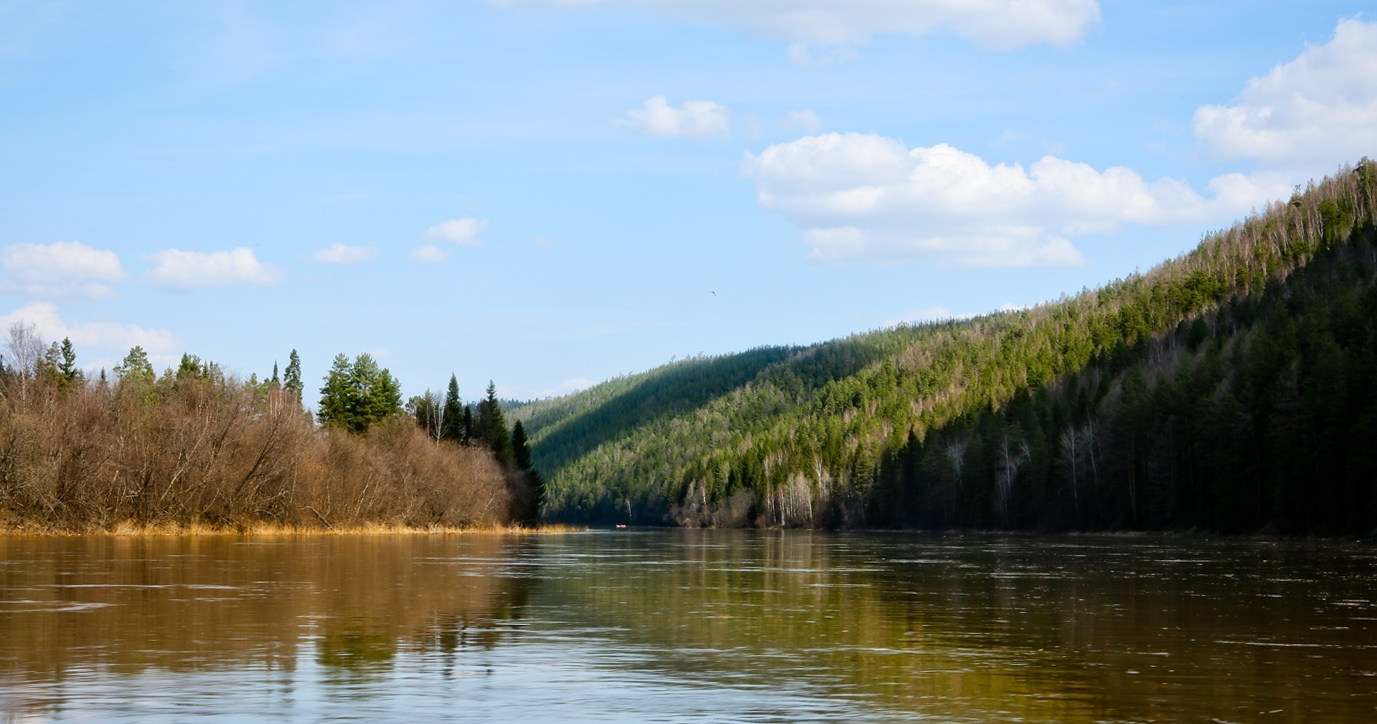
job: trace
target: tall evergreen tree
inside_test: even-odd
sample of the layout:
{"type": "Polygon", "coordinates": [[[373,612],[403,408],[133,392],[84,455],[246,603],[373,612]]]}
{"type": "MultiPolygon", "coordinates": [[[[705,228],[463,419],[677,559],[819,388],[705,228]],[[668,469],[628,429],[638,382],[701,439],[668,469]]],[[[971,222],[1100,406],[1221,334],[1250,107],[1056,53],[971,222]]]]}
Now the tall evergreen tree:
{"type": "Polygon", "coordinates": [[[274,389],[281,388],[281,381],[279,377],[279,370],[277,362],[274,361],[272,376],[270,380],[269,385],[274,389]]]}
{"type": "Polygon", "coordinates": [[[485,399],[480,403],[477,423],[481,440],[492,450],[498,461],[505,465],[512,463],[512,447],[511,438],[496,396],[495,384],[490,380],[485,399]]]}
{"type": "Polygon", "coordinates": [[[76,357],[74,348],[69,338],[64,338],[61,344],[61,359],[58,365],[58,370],[61,377],[60,384],[63,389],[71,389],[79,386],[85,382],[84,374],[76,365],[76,357]]]}
{"type": "Polygon", "coordinates": [[[325,383],[320,390],[321,398],[318,407],[318,418],[322,424],[328,425],[333,424],[351,428],[353,420],[351,405],[355,402],[350,380],[350,362],[348,357],[342,353],[336,355],[325,378],[325,383]]]}
{"type": "Polygon", "coordinates": [[[452,374],[443,404],[441,438],[458,442],[463,440],[466,436],[463,409],[456,376],[452,374]]]}
{"type": "Polygon", "coordinates": [[[513,459],[516,466],[519,470],[530,470],[532,466],[530,446],[522,423],[519,419],[513,425],[511,438],[513,451],[513,459]]]}
{"type": "Polygon", "coordinates": [[[298,401],[302,399],[303,385],[301,374],[301,363],[297,352],[294,348],[290,354],[288,364],[283,379],[283,388],[294,394],[298,401]]]}

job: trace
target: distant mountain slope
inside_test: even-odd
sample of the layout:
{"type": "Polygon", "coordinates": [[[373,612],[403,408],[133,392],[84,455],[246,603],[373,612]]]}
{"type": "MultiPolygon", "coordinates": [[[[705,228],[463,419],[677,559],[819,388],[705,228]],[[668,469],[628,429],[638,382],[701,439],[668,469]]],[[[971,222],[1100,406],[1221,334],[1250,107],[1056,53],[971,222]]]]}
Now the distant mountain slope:
{"type": "Polygon", "coordinates": [[[1367,313],[1377,258],[1372,246],[1377,167],[1365,160],[1357,166],[1202,242],[1197,249],[1148,272],[1033,309],[953,322],[895,328],[795,349],[766,348],[736,355],[681,362],[518,410],[533,438],[536,462],[549,478],[548,513],[552,518],[694,525],[898,525],[1037,528],[1184,528],[1350,531],[1371,529],[1372,471],[1335,440],[1366,449],[1355,436],[1377,411],[1369,382],[1377,371],[1377,306],[1367,313]],[[1304,478],[1339,469],[1308,457],[1268,458],[1308,437],[1306,429],[1325,433],[1306,448],[1340,460],[1346,493],[1321,506],[1350,508],[1343,516],[1295,501],[1304,478]],[[1229,428],[1228,445],[1254,446],[1253,458],[1217,457],[1190,446],[1195,436],[1229,428]],[[1319,423],[1312,408],[1335,394],[1346,398],[1319,423]],[[1190,403],[1168,399],[1186,384],[1194,385],[1190,403]]]}

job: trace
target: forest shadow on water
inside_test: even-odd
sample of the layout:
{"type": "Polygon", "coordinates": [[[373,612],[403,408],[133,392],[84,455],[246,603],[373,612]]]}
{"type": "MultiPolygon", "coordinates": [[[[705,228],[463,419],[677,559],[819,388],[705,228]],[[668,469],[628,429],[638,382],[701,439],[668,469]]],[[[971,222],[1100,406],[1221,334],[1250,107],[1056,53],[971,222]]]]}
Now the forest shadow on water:
{"type": "Polygon", "coordinates": [[[1377,553],[1371,546],[1324,542],[1141,537],[1027,537],[753,531],[632,531],[528,536],[474,535],[272,536],[0,538],[0,721],[271,719],[300,721],[505,720],[536,718],[570,721],[912,721],[1370,721],[1377,716],[1377,606],[1372,599],[1377,553]]]}

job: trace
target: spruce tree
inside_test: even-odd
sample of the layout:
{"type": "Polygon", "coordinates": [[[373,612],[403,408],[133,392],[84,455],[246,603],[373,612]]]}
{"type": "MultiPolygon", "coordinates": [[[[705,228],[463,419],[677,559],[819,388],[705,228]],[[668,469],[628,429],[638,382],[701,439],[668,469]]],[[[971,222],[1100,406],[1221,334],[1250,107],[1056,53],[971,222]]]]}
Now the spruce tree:
{"type": "Polygon", "coordinates": [[[456,441],[462,441],[466,435],[463,408],[461,401],[456,377],[452,373],[443,405],[441,438],[456,441]]]}
{"type": "Polygon", "coordinates": [[[512,460],[512,449],[511,438],[496,396],[495,384],[490,380],[485,399],[480,403],[478,425],[482,440],[491,449],[498,461],[504,465],[509,465],[512,460]]]}
{"type": "Polygon", "coordinates": [[[61,345],[61,360],[57,366],[61,377],[60,382],[62,389],[71,389],[80,386],[85,380],[83,372],[76,365],[76,358],[73,346],[69,338],[64,338],[61,345]]]}
{"type": "Polygon", "coordinates": [[[532,466],[530,446],[522,422],[519,420],[514,423],[512,430],[512,443],[514,463],[519,470],[530,470],[532,466]]]}
{"type": "Polygon", "coordinates": [[[288,364],[283,379],[283,388],[293,393],[299,402],[302,398],[303,386],[301,374],[301,363],[297,352],[294,348],[290,354],[288,364]]]}

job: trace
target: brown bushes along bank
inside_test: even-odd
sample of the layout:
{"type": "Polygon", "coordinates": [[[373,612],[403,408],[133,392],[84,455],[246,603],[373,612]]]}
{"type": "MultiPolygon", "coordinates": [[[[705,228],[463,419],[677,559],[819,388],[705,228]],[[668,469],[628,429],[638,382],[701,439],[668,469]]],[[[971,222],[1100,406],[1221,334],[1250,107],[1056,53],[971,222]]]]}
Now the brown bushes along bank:
{"type": "Polygon", "coordinates": [[[518,498],[520,477],[504,470],[487,450],[431,440],[407,417],[395,416],[361,435],[317,427],[291,391],[241,382],[213,373],[70,385],[12,368],[0,371],[0,528],[57,531],[98,531],[130,526],[244,528],[260,526],[331,529],[378,525],[417,527],[488,527],[510,523],[514,492],[518,498]]]}

